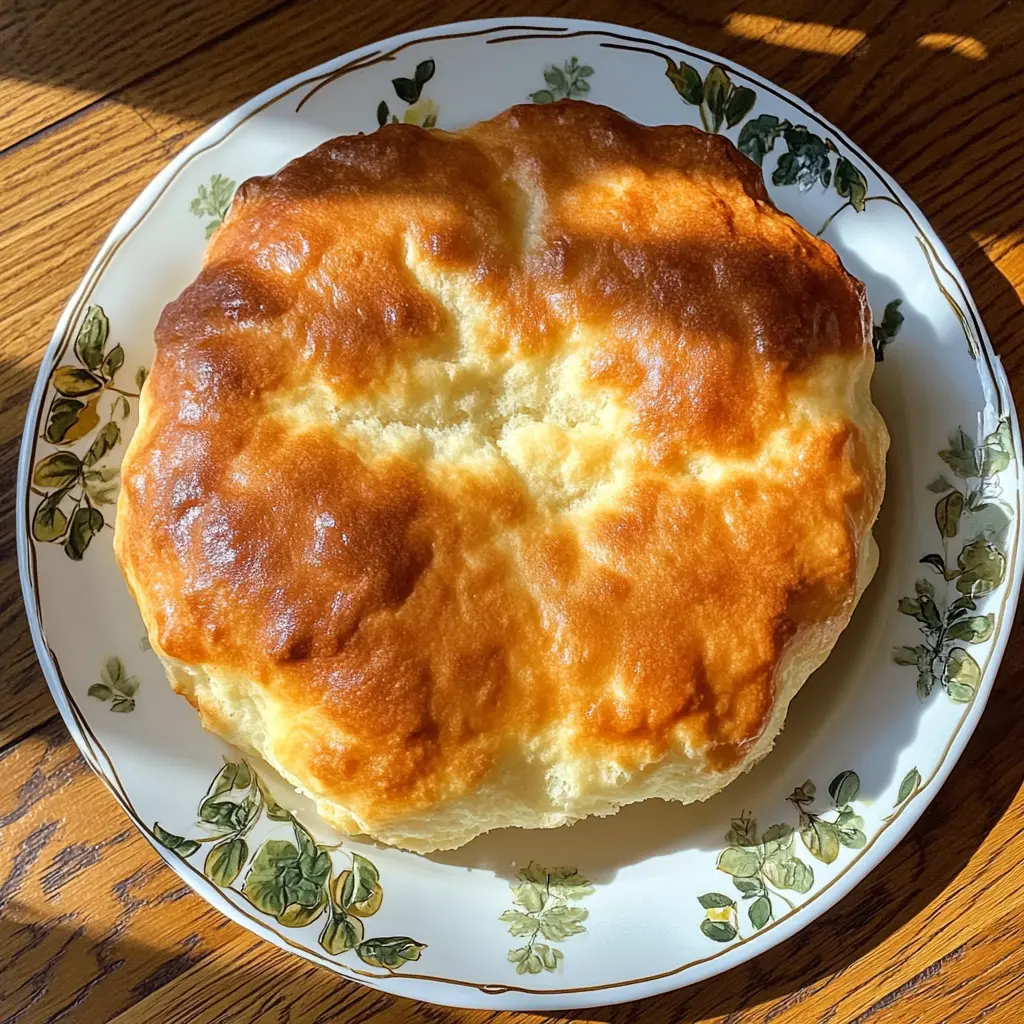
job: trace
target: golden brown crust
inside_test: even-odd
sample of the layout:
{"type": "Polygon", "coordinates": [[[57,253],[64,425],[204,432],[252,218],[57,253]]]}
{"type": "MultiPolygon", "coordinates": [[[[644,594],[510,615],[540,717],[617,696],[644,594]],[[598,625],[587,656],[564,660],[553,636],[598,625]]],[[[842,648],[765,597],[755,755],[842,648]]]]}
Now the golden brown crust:
{"type": "Polygon", "coordinates": [[[116,539],[117,554],[158,650],[175,662],[251,682],[262,696],[265,740],[275,762],[313,794],[348,809],[368,827],[469,796],[509,757],[586,756],[640,768],[683,746],[719,767],[739,762],[773,714],[778,668],[787,646],[821,622],[845,622],[856,598],[859,558],[882,496],[884,431],[866,395],[872,360],[863,290],[829,249],[770,204],[758,170],[722,138],[685,127],[644,128],[601,106],[566,103],[518,107],[456,135],[403,125],[330,141],[273,176],[246,181],[210,244],[200,276],[162,315],[139,427],[124,463],[116,539]]]}

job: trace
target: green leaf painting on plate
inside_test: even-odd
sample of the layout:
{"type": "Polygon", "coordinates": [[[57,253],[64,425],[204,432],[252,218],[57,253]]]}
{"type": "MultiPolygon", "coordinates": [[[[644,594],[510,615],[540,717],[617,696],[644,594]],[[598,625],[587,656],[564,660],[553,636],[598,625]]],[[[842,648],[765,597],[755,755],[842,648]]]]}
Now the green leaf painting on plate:
{"type": "Polygon", "coordinates": [[[350,867],[337,872],[333,858],[336,848],[319,844],[296,817],[278,803],[267,786],[246,761],[226,760],[197,806],[198,825],[206,834],[197,838],[185,838],[155,823],[152,834],[161,845],[186,860],[208,844],[201,871],[214,885],[240,893],[252,906],[286,928],[301,928],[323,919],[318,942],[331,956],[353,951],[365,964],[393,972],[409,962],[418,960],[426,945],[406,936],[365,937],[365,921],[381,909],[384,892],[376,866],[360,854],[350,853],[350,867]],[[270,825],[271,833],[254,845],[250,835],[260,822],[270,825]]]}
{"type": "Polygon", "coordinates": [[[208,218],[205,230],[206,239],[210,238],[215,230],[221,225],[228,212],[236,187],[236,182],[220,174],[213,174],[208,185],[199,184],[196,197],[192,199],[189,209],[192,214],[199,218],[208,218]]]}
{"type": "Polygon", "coordinates": [[[852,806],[859,793],[860,781],[856,773],[849,771],[844,771],[834,778],[829,787],[829,793],[832,803],[832,812],[815,812],[809,809],[815,798],[814,785],[808,782],[798,788],[787,798],[797,811],[799,819],[798,830],[802,842],[814,858],[826,864],[832,863],[837,857],[841,847],[860,849],[866,844],[863,819],[856,814],[852,806]]]}
{"type": "Polygon", "coordinates": [[[441,109],[437,101],[422,95],[424,87],[434,76],[436,69],[435,60],[427,59],[417,64],[411,77],[398,77],[392,80],[392,85],[398,99],[407,106],[401,117],[392,112],[386,100],[381,100],[376,109],[376,120],[379,128],[388,123],[403,123],[416,125],[428,129],[435,127],[441,109]]]}
{"type": "Polygon", "coordinates": [[[518,871],[516,881],[511,884],[513,907],[500,915],[500,920],[506,923],[512,937],[527,939],[525,944],[508,950],[508,961],[516,965],[517,974],[538,974],[544,971],[554,972],[564,957],[563,951],[550,943],[561,942],[586,930],[583,924],[590,912],[578,903],[594,892],[593,885],[574,868],[566,867],[545,868],[531,861],[527,866],[518,871]]]}
{"type": "Polygon", "coordinates": [[[545,87],[530,94],[530,99],[535,103],[545,104],[564,99],[585,99],[592,88],[588,79],[595,73],[593,67],[580,64],[575,55],[560,66],[552,64],[547,66],[543,72],[545,87]]]}
{"type": "Polygon", "coordinates": [[[884,354],[886,347],[893,342],[903,325],[905,318],[900,309],[902,299],[897,298],[892,300],[885,306],[881,322],[872,326],[872,343],[876,362],[883,362],[884,354]]]}
{"type": "MultiPolygon", "coordinates": [[[[124,440],[123,425],[139,392],[123,390],[116,379],[126,360],[121,344],[110,345],[110,323],[102,307],[94,304],[87,309],[76,334],[72,349],[75,362],[55,367],[49,379],[53,390],[40,440],[56,450],[43,455],[34,466],[30,492],[39,499],[32,513],[31,532],[37,543],[60,543],[69,559],[81,562],[93,539],[108,525],[105,508],[116,504],[119,482],[119,467],[108,461],[124,440]]],[[[135,376],[137,388],[145,381],[145,369],[140,367],[135,376]]],[[[115,710],[131,710],[119,704],[115,710]]]]}
{"type": "Polygon", "coordinates": [[[101,701],[109,703],[111,711],[117,713],[129,713],[135,710],[135,696],[139,686],[138,678],[127,674],[122,661],[119,657],[113,656],[104,663],[100,673],[100,682],[92,684],[88,690],[88,695],[101,701]]]}
{"type": "Polygon", "coordinates": [[[841,848],[861,849],[867,841],[862,817],[854,809],[860,790],[860,779],[855,772],[847,770],[838,774],[829,785],[830,809],[817,811],[812,809],[818,795],[814,783],[808,779],[787,797],[796,812],[796,824],[777,823],[760,832],[754,817],[746,812],[733,819],[725,838],[727,846],[718,856],[716,867],[730,878],[739,895],[735,897],[714,891],[698,896],[698,902],[705,912],[699,928],[707,938],[723,943],[730,942],[742,933],[741,904],[745,904],[743,916],[755,932],[778,918],[780,905],[789,910],[796,910],[796,904],[786,893],[807,894],[814,883],[814,871],[804,854],[824,864],[831,864],[839,855],[841,848]],[[797,847],[797,838],[804,849],[797,847]]]}
{"type": "Polygon", "coordinates": [[[922,781],[920,773],[916,767],[910,770],[903,779],[899,788],[896,801],[897,805],[902,804],[920,789],[922,781]]]}
{"type": "Polygon", "coordinates": [[[919,560],[932,571],[930,577],[917,578],[914,595],[899,599],[898,610],[918,623],[922,642],[893,648],[895,663],[916,669],[918,697],[926,700],[938,686],[954,703],[970,703],[983,676],[981,667],[969,648],[986,642],[995,630],[994,614],[979,611],[978,601],[999,588],[1005,579],[1008,563],[1001,542],[1014,510],[1002,497],[1001,474],[1015,458],[1009,424],[1005,419],[978,444],[962,426],[950,435],[948,446],[938,453],[946,469],[927,486],[935,496],[934,523],[940,544],[919,560]]]}
{"type": "Polygon", "coordinates": [[[785,149],[780,154],[770,180],[777,186],[796,186],[802,192],[810,191],[816,184],[827,190],[831,186],[845,202],[829,216],[817,233],[821,236],[839,213],[848,208],[863,212],[869,199],[867,180],[863,173],[848,157],[840,155],[834,142],[813,132],[808,128],[772,114],[762,114],[744,123],[736,145],[742,152],[761,167],[767,154],[773,151],[780,139],[785,149]]]}
{"type": "Polygon", "coordinates": [[[736,142],[737,148],[761,168],[770,152],[781,150],[770,180],[776,186],[795,186],[803,193],[817,186],[826,190],[831,187],[844,202],[825,220],[817,235],[822,235],[838,214],[849,208],[861,213],[873,198],[869,196],[866,176],[853,160],[841,154],[834,141],[813,131],[808,127],[770,113],[749,117],[757,102],[755,89],[735,83],[726,67],[714,64],[704,76],[690,64],[660,55],[666,62],[666,76],[680,98],[686,103],[697,107],[702,126],[708,133],[718,133],[741,125],[736,142]]]}
{"type": "Polygon", "coordinates": [[[893,803],[893,809],[883,820],[883,825],[888,825],[897,818],[903,809],[922,789],[924,784],[919,769],[915,766],[907,771],[901,781],[893,803]]]}
{"type": "Polygon", "coordinates": [[[717,133],[723,128],[733,128],[743,120],[755,105],[756,95],[752,89],[734,84],[725,68],[720,65],[714,65],[703,79],[695,68],[684,62],[677,63],[666,57],[666,76],[684,102],[697,107],[704,129],[711,133],[717,133]]]}

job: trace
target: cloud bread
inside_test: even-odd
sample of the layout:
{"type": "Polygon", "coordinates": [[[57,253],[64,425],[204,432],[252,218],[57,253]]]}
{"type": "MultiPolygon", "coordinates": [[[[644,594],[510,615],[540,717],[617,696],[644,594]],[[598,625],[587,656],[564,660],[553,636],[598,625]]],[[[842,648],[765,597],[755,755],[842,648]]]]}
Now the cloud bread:
{"type": "Polygon", "coordinates": [[[205,727],[269,761],[338,827],[417,851],[453,848],[497,826],[552,827],[653,796],[688,802],[712,795],[769,751],[794,694],[830,651],[876,566],[870,530],[882,499],[887,431],[869,396],[873,362],[866,294],[831,249],[772,206],[759,171],[724,138],[681,126],[643,127],[600,105],[568,102],[517,107],[456,134],[401,124],[327,142],[274,175],[245,181],[208,247],[200,275],[162,314],[137,428],[124,461],[115,537],[116,555],[173,686],[199,709],[205,727]]]}

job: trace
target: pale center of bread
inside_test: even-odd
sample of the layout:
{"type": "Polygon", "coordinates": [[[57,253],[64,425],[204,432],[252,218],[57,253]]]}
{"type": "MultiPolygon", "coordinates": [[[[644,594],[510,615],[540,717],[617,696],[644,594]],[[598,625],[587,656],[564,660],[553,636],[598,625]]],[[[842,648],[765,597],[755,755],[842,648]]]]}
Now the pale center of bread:
{"type": "MultiPolygon", "coordinates": [[[[274,416],[298,431],[331,423],[341,441],[369,465],[395,456],[417,463],[431,479],[441,480],[453,470],[495,480],[514,473],[534,506],[551,516],[585,514],[611,502],[628,487],[648,454],[634,427],[635,413],[620,389],[592,380],[587,361],[598,340],[594,328],[578,324],[551,352],[527,358],[494,343],[487,309],[473,306],[455,279],[435,289],[455,324],[451,338],[439,338],[393,368],[385,380],[353,395],[340,394],[323,378],[307,381],[297,390],[280,392],[270,399],[274,416]]],[[[747,457],[725,457],[709,451],[691,451],[677,468],[679,478],[695,477],[708,486],[720,485],[726,477],[751,473],[775,475],[788,461],[798,439],[794,434],[837,407],[861,407],[871,398],[852,381],[841,357],[824,357],[792,396],[787,423],[766,434],[759,450],[747,457]]]]}
{"type": "Polygon", "coordinates": [[[630,426],[634,415],[620,390],[591,380],[586,361],[600,339],[585,325],[578,325],[537,356],[524,356],[496,338],[493,313],[479,302],[470,283],[461,274],[443,275],[417,258],[411,245],[406,252],[407,264],[420,285],[447,311],[450,330],[422,343],[416,353],[395,364],[385,380],[353,395],[340,394],[322,377],[272,399],[274,413],[299,430],[315,425],[332,424],[341,440],[370,465],[394,455],[416,462],[432,477],[455,469],[493,479],[514,472],[533,503],[549,513],[572,512],[610,500],[633,476],[639,448],[630,426]]]}
{"type": "Polygon", "coordinates": [[[555,512],[602,500],[602,491],[614,490],[631,476],[637,453],[629,435],[630,414],[611,389],[587,384],[581,358],[577,353],[521,361],[509,356],[490,356],[467,341],[467,354],[456,360],[425,357],[414,359],[393,373],[382,389],[341,400],[325,383],[305,387],[299,403],[289,405],[289,418],[301,425],[327,422],[333,424],[341,439],[369,464],[391,456],[406,457],[424,466],[428,474],[446,465],[489,476],[511,469],[519,476],[533,501],[555,512]]]}

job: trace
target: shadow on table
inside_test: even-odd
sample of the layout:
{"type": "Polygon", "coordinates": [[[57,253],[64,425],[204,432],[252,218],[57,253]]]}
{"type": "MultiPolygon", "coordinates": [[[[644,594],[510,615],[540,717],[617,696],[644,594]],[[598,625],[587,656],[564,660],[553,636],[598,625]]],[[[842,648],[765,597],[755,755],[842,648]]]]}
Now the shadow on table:
{"type": "MultiPolygon", "coordinates": [[[[122,900],[122,914],[102,927],[91,924],[88,911],[51,902],[52,916],[34,921],[38,913],[0,895],[0,1024],[107,1024],[196,1024],[200,1021],[263,1024],[267,1022],[331,1022],[351,1019],[377,995],[246,935],[248,942],[229,944],[243,933],[224,918],[174,935],[148,930],[145,923],[153,903],[144,899],[122,900]],[[232,956],[223,955],[229,945],[232,956]]],[[[189,898],[205,909],[176,878],[172,888],[165,891],[160,901],[189,898]]],[[[154,863],[152,875],[167,869],[154,863]]]]}
{"type": "MultiPolygon", "coordinates": [[[[33,727],[56,713],[36,658],[23,605],[17,563],[15,532],[15,506],[16,482],[21,441],[30,396],[39,366],[28,358],[16,359],[8,356],[0,360],[0,635],[3,639],[3,665],[0,669],[0,749],[33,727]]],[[[46,339],[35,339],[35,344],[41,348],[46,339]]]]}

